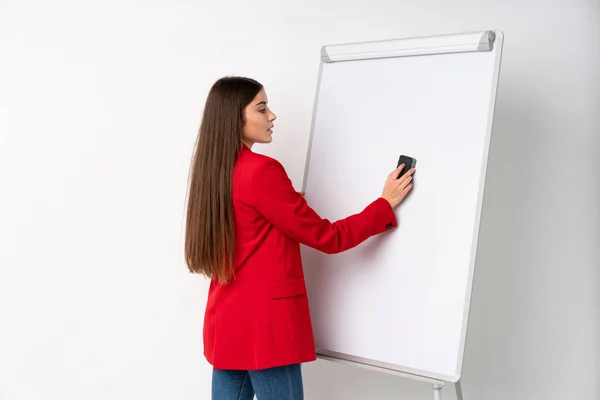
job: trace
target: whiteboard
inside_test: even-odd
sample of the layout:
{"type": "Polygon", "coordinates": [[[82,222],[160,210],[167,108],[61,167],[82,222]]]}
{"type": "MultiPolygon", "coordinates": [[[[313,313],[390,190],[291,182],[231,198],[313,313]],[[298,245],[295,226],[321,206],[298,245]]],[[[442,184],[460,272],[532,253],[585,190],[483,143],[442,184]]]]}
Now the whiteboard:
{"type": "Polygon", "coordinates": [[[323,47],[303,190],[309,203],[322,217],[334,221],[359,212],[381,194],[386,177],[395,167],[400,153],[417,158],[413,191],[395,211],[399,225],[397,229],[371,238],[357,247],[339,254],[328,255],[303,245],[302,252],[318,356],[449,382],[457,382],[461,374],[486,170],[503,37],[501,31],[482,31],[462,34],[327,46],[323,47]]]}

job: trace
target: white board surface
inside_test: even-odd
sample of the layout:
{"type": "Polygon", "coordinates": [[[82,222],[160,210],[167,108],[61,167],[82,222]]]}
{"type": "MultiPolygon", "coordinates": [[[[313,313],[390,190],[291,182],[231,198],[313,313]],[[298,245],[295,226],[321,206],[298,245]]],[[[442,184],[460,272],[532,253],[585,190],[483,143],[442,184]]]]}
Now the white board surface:
{"type": "MultiPolygon", "coordinates": [[[[411,193],[395,211],[399,222],[397,229],[372,238],[355,248],[340,254],[328,255],[303,246],[302,251],[318,354],[453,383],[460,379],[476,253],[479,221],[502,45],[502,33],[494,30],[495,38],[491,49],[484,51],[444,51],[440,54],[386,57],[331,62],[325,55],[321,67],[304,187],[309,204],[323,217],[334,221],[358,212],[381,194],[385,178],[395,167],[400,153],[417,158],[415,185],[411,193]]],[[[460,35],[419,39],[419,47],[426,47],[452,39],[460,41],[460,35]]],[[[409,53],[411,41],[401,42],[409,53]]]]}

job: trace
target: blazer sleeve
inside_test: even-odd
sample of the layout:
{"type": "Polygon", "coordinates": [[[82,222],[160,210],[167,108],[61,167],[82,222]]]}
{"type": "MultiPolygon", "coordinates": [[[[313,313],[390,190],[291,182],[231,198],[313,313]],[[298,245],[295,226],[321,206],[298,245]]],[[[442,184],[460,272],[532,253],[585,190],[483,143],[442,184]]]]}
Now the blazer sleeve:
{"type": "Polygon", "coordinates": [[[256,169],[252,175],[250,185],[251,197],[251,205],[279,230],[290,237],[303,244],[329,254],[342,252],[356,246],[370,237],[396,227],[397,223],[396,216],[389,202],[381,197],[375,200],[359,213],[355,214],[334,222],[320,217],[308,204],[302,195],[295,190],[282,165],[276,160],[269,158],[256,169]]]}

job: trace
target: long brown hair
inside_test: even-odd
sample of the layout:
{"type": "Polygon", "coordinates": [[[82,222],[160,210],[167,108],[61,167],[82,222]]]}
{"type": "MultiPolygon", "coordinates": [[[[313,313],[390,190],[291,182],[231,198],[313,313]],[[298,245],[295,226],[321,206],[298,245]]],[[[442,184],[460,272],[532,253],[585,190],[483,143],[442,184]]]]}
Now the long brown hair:
{"type": "Polygon", "coordinates": [[[234,164],[242,145],[242,129],[244,122],[244,109],[250,103],[263,87],[260,83],[250,78],[238,77],[224,77],[215,82],[208,94],[191,164],[186,224],[185,251],[186,264],[192,273],[199,273],[223,283],[228,282],[233,276],[233,262],[235,243],[235,230],[233,216],[232,187],[232,179],[234,164]]]}

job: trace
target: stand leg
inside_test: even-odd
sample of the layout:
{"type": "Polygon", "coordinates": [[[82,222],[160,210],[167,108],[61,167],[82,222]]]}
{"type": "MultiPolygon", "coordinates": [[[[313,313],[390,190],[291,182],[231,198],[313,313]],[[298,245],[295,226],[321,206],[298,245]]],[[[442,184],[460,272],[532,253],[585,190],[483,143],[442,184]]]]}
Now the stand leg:
{"type": "Polygon", "coordinates": [[[455,384],[457,396],[457,400],[463,400],[463,396],[462,389],[460,381],[457,381],[455,384]]]}
{"type": "Polygon", "coordinates": [[[433,385],[434,395],[434,400],[442,400],[441,392],[442,388],[442,385],[436,384],[433,385]]]}

